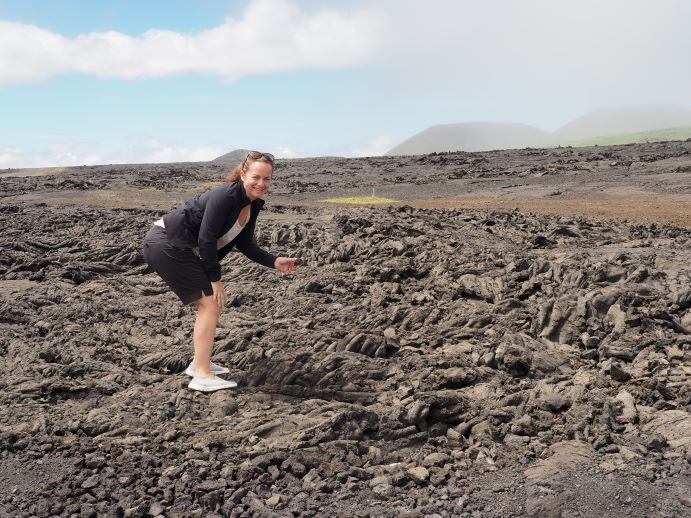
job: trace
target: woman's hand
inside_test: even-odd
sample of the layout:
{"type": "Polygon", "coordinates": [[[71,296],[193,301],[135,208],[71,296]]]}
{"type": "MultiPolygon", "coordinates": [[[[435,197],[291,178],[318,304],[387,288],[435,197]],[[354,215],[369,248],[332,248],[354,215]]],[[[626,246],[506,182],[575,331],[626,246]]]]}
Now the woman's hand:
{"type": "Polygon", "coordinates": [[[294,271],[296,267],[297,259],[295,258],[277,257],[274,264],[274,268],[279,271],[283,273],[288,273],[294,271]]]}
{"type": "Polygon", "coordinates": [[[213,299],[218,308],[222,308],[226,304],[228,299],[223,286],[222,282],[220,281],[211,282],[213,293],[213,299]]]}

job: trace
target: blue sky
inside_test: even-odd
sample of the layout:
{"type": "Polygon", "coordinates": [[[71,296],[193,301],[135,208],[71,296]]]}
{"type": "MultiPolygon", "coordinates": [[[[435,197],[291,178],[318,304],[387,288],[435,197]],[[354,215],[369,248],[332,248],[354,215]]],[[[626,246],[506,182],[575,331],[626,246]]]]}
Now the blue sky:
{"type": "Polygon", "coordinates": [[[239,147],[267,150],[284,157],[332,155],[355,156],[379,154],[433,124],[478,121],[522,122],[550,131],[591,110],[614,105],[664,102],[691,108],[691,37],[686,26],[691,16],[691,3],[681,0],[581,0],[487,0],[481,3],[462,0],[373,0],[369,1],[265,0],[149,0],[145,1],[35,0],[0,0],[0,168],[135,162],[205,160],[239,147]]]}

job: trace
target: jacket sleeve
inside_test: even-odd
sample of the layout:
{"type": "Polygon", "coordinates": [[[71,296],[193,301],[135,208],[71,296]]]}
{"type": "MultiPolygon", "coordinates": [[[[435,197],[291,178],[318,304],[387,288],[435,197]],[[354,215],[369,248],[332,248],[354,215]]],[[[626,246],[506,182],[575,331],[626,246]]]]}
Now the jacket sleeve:
{"type": "Polygon", "coordinates": [[[217,247],[217,240],[223,227],[224,219],[230,209],[227,199],[224,198],[222,192],[220,191],[211,191],[207,200],[199,232],[198,242],[199,252],[203,265],[209,276],[209,279],[213,282],[221,280],[221,269],[217,247]]]}
{"type": "Polygon", "coordinates": [[[254,232],[256,223],[256,217],[251,217],[246,228],[238,235],[236,242],[236,248],[251,260],[269,268],[274,268],[276,257],[263,249],[259,247],[254,236],[254,232]]]}

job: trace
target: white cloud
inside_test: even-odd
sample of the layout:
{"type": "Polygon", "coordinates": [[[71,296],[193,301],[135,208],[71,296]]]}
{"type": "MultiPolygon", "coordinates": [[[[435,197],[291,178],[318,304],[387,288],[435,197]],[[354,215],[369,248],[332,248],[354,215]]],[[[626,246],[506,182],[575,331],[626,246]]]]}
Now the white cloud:
{"type": "Polygon", "coordinates": [[[277,151],[276,149],[275,156],[278,158],[284,158],[288,159],[295,158],[299,158],[301,155],[296,152],[291,148],[287,146],[278,146],[277,151]]]}
{"type": "Polygon", "coordinates": [[[0,168],[21,168],[95,165],[115,163],[158,163],[208,161],[222,155],[226,150],[211,146],[179,146],[150,139],[138,148],[127,150],[119,150],[112,152],[104,152],[93,144],[81,142],[67,142],[55,143],[43,149],[29,151],[0,146],[0,168]]]}
{"type": "Polygon", "coordinates": [[[40,166],[58,166],[89,165],[98,164],[102,159],[101,155],[93,152],[84,144],[57,143],[49,146],[47,151],[38,155],[37,158],[41,162],[40,166]]]}
{"type": "Polygon", "coordinates": [[[145,143],[144,147],[129,153],[119,153],[109,157],[109,162],[134,163],[154,163],[206,161],[211,160],[225,153],[225,150],[211,146],[199,146],[195,147],[175,146],[154,140],[145,143]]]}
{"type": "Polygon", "coordinates": [[[16,22],[0,21],[0,85],[6,85],[39,81],[60,73],[79,72],[104,78],[133,79],[191,73],[214,74],[231,81],[244,76],[287,70],[322,67],[338,67],[370,62],[380,34],[378,14],[367,10],[346,12],[324,9],[312,14],[302,13],[294,3],[288,0],[252,0],[240,19],[228,18],[220,25],[194,34],[152,29],[137,38],[114,31],[90,33],[68,38],[41,28],[16,22]]]}
{"type": "Polygon", "coordinates": [[[0,146],[0,168],[23,168],[69,166],[82,165],[90,165],[103,163],[103,159],[102,155],[90,151],[87,146],[81,143],[55,143],[43,149],[30,151],[24,149],[4,147],[0,146]]]}
{"type": "Polygon", "coordinates": [[[20,150],[16,148],[4,147],[0,147],[0,169],[5,168],[15,167],[17,159],[21,154],[20,150]]]}
{"type": "Polygon", "coordinates": [[[352,156],[362,157],[367,156],[381,156],[383,155],[397,144],[393,139],[387,136],[377,136],[366,142],[364,146],[356,148],[352,153],[352,156]]]}

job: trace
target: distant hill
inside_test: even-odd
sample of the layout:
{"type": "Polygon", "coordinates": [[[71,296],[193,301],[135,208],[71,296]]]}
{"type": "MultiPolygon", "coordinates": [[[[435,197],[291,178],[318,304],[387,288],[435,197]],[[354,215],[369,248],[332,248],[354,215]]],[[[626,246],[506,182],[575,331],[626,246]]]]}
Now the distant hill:
{"type": "Polygon", "coordinates": [[[645,131],[670,128],[679,128],[691,126],[691,111],[678,106],[663,104],[648,104],[644,105],[624,106],[596,110],[574,120],[558,129],[551,134],[550,139],[557,142],[585,139],[610,135],[644,132],[645,131]]]}
{"type": "Polygon", "coordinates": [[[567,141],[561,141],[546,147],[568,146],[575,147],[606,146],[646,142],[681,141],[691,138],[691,126],[679,128],[668,128],[629,133],[614,134],[583,139],[567,141]]]}
{"type": "Polygon", "coordinates": [[[687,128],[691,127],[691,111],[678,106],[663,104],[648,104],[608,108],[594,111],[572,121],[551,133],[524,124],[480,123],[482,122],[439,125],[433,126],[415,135],[388,151],[385,155],[410,155],[452,151],[485,151],[497,149],[510,149],[526,147],[551,147],[559,145],[589,145],[611,141],[618,143],[626,143],[648,140],[672,139],[685,138],[687,128]],[[666,130],[649,136],[647,134],[655,130],[666,130]]]}
{"type": "Polygon", "coordinates": [[[211,161],[213,163],[218,163],[224,165],[233,167],[241,163],[244,159],[249,150],[241,149],[237,149],[216,158],[211,161]]]}
{"type": "Polygon", "coordinates": [[[479,122],[467,123],[435,125],[415,135],[388,151],[386,155],[406,155],[425,154],[430,152],[463,151],[484,151],[496,149],[502,149],[519,148],[533,145],[537,142],[541,142],[549,137],[549,133],[527,125],[520,124],[479,122]]]}

